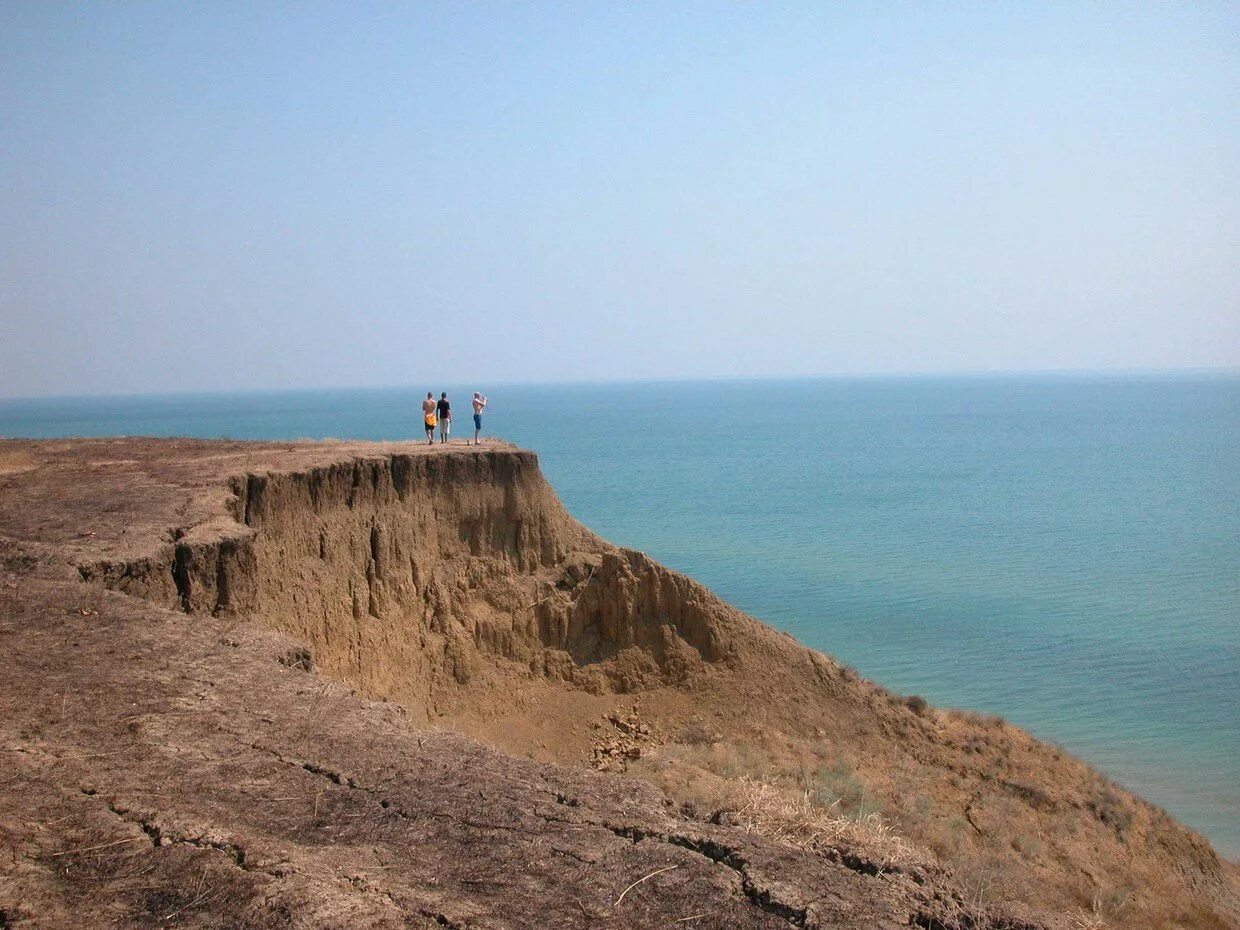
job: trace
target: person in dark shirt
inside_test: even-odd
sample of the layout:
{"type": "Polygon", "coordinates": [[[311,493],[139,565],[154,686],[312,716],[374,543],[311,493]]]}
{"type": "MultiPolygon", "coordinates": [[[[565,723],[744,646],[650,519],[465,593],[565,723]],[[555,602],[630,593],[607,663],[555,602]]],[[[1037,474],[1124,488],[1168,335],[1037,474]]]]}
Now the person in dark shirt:
{"type": "Polygon", "coordinates": [[[441,396],[437,404],[437,409],[440,431],[440,443],[447,443],[450,431],[451,419],[451,414],[450,403],[445,392],[441,392],[441,396]]]}

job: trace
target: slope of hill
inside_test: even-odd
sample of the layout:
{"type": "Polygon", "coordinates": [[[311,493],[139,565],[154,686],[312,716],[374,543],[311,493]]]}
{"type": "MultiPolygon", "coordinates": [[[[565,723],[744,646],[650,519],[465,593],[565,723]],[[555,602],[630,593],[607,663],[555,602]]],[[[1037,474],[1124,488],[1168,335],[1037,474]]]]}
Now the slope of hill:
{"type": "Polygon", "coordinates": [[[1066,754],[1001,721],[939,710],[892,694],[732,608],[689,579],[596,537],[566,514],[529,453],[506,446],[433,448],[413,444],[249,443],[125,439],[0,443],[0,529],[5,583],[0,656],[6,681],[3,750],[13,764],[3,796],[0,926],[55,925],[88,907],[117,920],[227,925],[628,926],[973,926],[1235,927],[1237,889],[1207,842],[1066,754]]]}

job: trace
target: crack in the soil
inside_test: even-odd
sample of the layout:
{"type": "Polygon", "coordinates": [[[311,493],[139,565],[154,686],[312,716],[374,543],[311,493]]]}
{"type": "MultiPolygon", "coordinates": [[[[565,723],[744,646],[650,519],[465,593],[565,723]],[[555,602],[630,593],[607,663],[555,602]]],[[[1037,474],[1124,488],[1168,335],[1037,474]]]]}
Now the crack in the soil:
{"type": "MultiPolygon", "coordinates": [[[[256,744],[251,744],[251,748],[268,753],[283,764],[317,775],[338,786],[361,792],[369,797],[383,810],[411,823],[415,823],[420,819],[433,819],[449,821],[472,829],[515,832],[530,835],[539,835],[537,831],[518,824],[503,824],[482,822],[440,811],[421,811],[414,813],[394,804],[376,789],[357,782],[350,777],[316,763],[288,759],[276,750],[256,744]]],[[[542,819],[550,821],[555,819],[541,815],[542,819]]]]}
{"type": "Polygon", "coordinates": [[[823,858],[859,874],[871,877],[878,877],[889,874],[907,874],[920,884],[916,875],[907,872],[897,864],[882,865],[857,854],[832,847],[820,851],[823,858]]]}
{"type": "Polygon", "coordinates": [[[413,912],[399,901],[391,889],[374,884],[371,876],[363,874],[348,877],[348,881],[352,887],[367,894],[378,895],[387,900],[400,914],[405,915],[413,912]]]}
{"type": "MultiPolygon", "coordinates": [[[[373,790],[362,785],[350,777],[312,762],[300,762],[300,767],[306,771],[323,777],[337,785],[363,791],[369,794],[375,794],[373,790]]],[[[294,764],[288,760],[276,755],[283,762],[294,764]]]]}
{"type": "Polygon", "coordinates": [[[552,845],[549,851],[554,855],[558,855],[569,858],[586,865],[595,865],[599,862],[598,858],[589,858],[582,856],[570,849],[558,846],[552,845]]]}
{"type": "MultiPolygon", "coordinates": [[[[373,788],[363,785],[352,778],[318,763],[293,759],[284,756],[279,750],[257,743],[249,743],[251,749],[271,756],[282,764],[292,767],[297,768],[325,779],[338,786],[345,787],[373,795],[377,793],[373,788]]],[[[388,805],[380,802],[384,807],[388,805]]]]}
{"type": "MultiPolygon", "coordinates": [[[[256,866],[248,858],[245,848],[238,844],[209,839],[203,836],[195,837],[173,834],[150,819],[132,816],[129,809],[121,806],[113,800],[108,803],[109,810],[124,821],[138,825],[149,839],[155,849],[164,848],[170,845],[186,845],[201,849],[210,849],[224,853],[235,867],[244,872],[255,872],[274,878],[281,878],[281,873],[256,866]]],[[[407,911],[389,890],[372,887],[362,887],[363,892],[384,895],[402,914],[407,911]]],[[[444,927],[457,928],[457,923],[441,923],[444,927]]],[[[264,906],[275,900],[276,896],[269,896],[264,902],[264,906]]],[[[351,779],[343,779],[341,783],[353,787],[351,779]]],[[[423,916],[433,916],[425,911],[423,916]]],[[[4,926],[0,924],[0,930],[4,930],[4,926]]]]}
{"type": "Polygon", "coordinates": [[[417,913],[422,916],[432,920],[439,925],[454,930],[466,930],[465,925],[457,922],[448,917],[442,913],[429,910],[419,910],[417,913]]]}
{"type": "Polygon", "coordinates": [[[797,927],[805,927],[808,919],[808,910],[779,900],[770,888],[761,887],[750,872],[749,864],[736,849],[707,838],[695,838],[680,834],[664,833],[626,826],[602,824],[616,835],[630,840],[635,844],[647,839],[667,843],[700,855],[735,872],[741,880],[741,889],[746,899],[764,912],[784,919],[797,927]]]}
{"type": "Polygon", "coordinates": [[[965,817],[968,823],[979,836],[985,837],[985,833],[974,820],[972,812],[973,804],[978,800],[979,792],[974,792],[965,805],[963,811],[965,817]]]}
{"type": "Polygon", "coordinates": [[[167,832],[152,820],[139,817],[130,817],[130,809],[121,807],[113,800],[108,803],[109,810],[124,821],[139,826],[151,841],[153,847],[158,849],[168,845],[181,844],[201,849],[211,849],[224,853],[236,867],[244,871],[257,871],[272,874],[264,870],[255,868],[248,862],[245,849],[238,844],[208,839],[203,836],[193,837],[167,832]]]}
{"type": "MultiPolygon", "coordinates": [[[[748,862],[737,849],[712,839],[587,819],[571,820],[557,817],[536,807],[531,812],[544,822],[579,828],[601,828],[635,843],[650,839],[676,846],[704,857],[735,872],[739,877],[743,894],[747,901],[764,912],[788,921],[795,927],[805,927],[809,919],[808,909],[779,899],[772,889],[765,886],[753,875],[748,862]]],[[[540,832],[525,825],[484,822],[442,811],[408,811],[397,805],[374,788],[360,783],[348,775],[318,763],[287,758],[276,749],[252,743],[251,748],[269,754],[281,763],[318,776],[337,786],[362,792],[384,811],[410,823],[425,819],[446,821],[469,829],[512,832],[538,836],[540,832]]],[[[859,855],[834,849],[824,853],[825,858],[858,874],[875,877],[901,870],[897,867],[884,867],[859,855]]],[[[565,807],[580,808],[581,802],[560,792],[551,792],[557,804],[565,807]]],[[[554,852],[578,859],[571,851],[555,848],[554,852]]],[[[910,917],[932,920],[929,914],[919,912],[910,917]]],[[[444,926],[453,927],[457,925],[436,920],[444,926]]],[[[424,916],[436,919],[431,912],[422,912],[424,916]]],[[[942,924],[925,924],[936,927],[942,924]]]]}

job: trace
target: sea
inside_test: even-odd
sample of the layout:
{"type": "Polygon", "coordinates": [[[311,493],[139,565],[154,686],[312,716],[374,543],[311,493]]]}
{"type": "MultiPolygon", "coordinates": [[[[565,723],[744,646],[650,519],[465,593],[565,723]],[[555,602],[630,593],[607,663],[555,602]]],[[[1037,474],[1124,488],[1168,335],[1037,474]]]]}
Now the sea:
{"type": "Polygon", "coordinates": [[[731,603],[901,693],[921,695],[932,703],[998,714],[1073,752],[1207,836],[1225,857],[1240,857],[1240,374],[1032,375],[518,385],[420,383],[409,388],[14,400],[0,401],[0,437],[147,435],[282,439],[315,438],[400,439],[421,437],[419,403],[427,390],[447,390],[456,410],[457,439],[473,435],[467,399],[478,388],[491,397],[483,435],[503,437],[533,450],[570,512],[608,540],[638,549],[705,584],[731,603]]]}

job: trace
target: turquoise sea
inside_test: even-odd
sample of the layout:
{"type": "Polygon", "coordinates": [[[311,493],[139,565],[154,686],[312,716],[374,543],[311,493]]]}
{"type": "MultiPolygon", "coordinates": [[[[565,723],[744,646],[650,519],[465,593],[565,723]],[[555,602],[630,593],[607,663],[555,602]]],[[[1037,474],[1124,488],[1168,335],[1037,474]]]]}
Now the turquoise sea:
{"type": "Polygon", "coordinates": [[[1240,376],[1056,376],[1046,375],[510,386],[425,384],[406,389],[0,401],[0,435],[29,437],[139,434],[247,438],[399,438],[419,435],[418,401],[426,390],[450,391],[463,437],[469,392],[479,387],[493,399],[486,429],[533,449],[570,511],[604,537],[637,548],[695,577],[738,606],[898,691],[920,694],[935,703],[997,713],[1071,750],[1207,835],[1225,856],[1240,856],[1240,376]]]}

